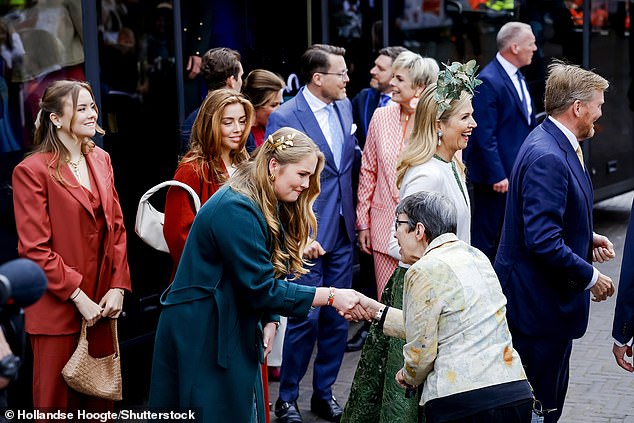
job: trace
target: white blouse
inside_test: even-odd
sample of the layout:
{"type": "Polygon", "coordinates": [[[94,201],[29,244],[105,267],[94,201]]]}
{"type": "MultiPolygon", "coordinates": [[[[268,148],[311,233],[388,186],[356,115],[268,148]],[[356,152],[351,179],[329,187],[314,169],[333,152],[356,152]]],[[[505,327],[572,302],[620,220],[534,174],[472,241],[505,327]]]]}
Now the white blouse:
{"type": "MultiPolygon", "coordinates": [[[[455,162],[446,162],[434,155],[428,162],[409,168],[404,175],[399,193],[401,200],[412,194],[422,191],[435,192],[443,195],[455,204],[457,214],[457,237],[470,245],[470,228],[471,214],[469,198],[465,178],[459,171],[455,162]]],[[[389,241],[389,254],[393,257],[400,260],[398,241],[394,238],[395,230],[392,224],[392,235],[389,241]]]]}

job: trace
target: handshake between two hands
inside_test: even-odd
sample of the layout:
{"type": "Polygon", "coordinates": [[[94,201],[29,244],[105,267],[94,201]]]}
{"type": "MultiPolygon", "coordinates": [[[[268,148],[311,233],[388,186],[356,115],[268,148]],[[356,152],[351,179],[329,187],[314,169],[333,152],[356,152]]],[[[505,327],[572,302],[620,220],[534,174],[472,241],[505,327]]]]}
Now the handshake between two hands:
{"type": "Polygon", "coordinates": [[[384,305],[379,302],[368,297],[352,289],[337,289],[334,297],[332,306],[338,311],[341,316],[350,321],[356,321],[365,320],[370,321],[374,319],[379,311],[384,308],[384,305]]]}
{"type": "MultiPolygon", "coordinates": [[[[342,289],[337,291],[333,301],[333,305],[344,318],[355,321],[362,320],[371,320],[375,318],[380,310],[384,309],[385,306],[381,303],[351,289],[342,289]]],[[[395,374],[395,380],[402,388],[406,389],[405,396],[409,398],[416,394],[416,387],[408,384],[406,381],[403,368],[395,374]]]]}

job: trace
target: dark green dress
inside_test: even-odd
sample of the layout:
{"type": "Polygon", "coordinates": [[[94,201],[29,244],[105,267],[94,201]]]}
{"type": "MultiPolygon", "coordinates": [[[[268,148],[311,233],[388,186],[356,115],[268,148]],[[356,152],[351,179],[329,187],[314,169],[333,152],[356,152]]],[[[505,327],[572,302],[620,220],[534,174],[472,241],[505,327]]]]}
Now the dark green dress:
{"type": "Polygon", "coordinates": [[[198,420],[206,423],[223,422],[252,423],[254,419],[254,394],[258,410],[257,415],[260,423],[264,423],[268,404],[264,404],[260,370],[263,354],[261,322],[279,320],[278,314],[303,318],[309,313],[316,288],[299,285],[275,278],[270,258],[268,227],[260,210],[251,200],[225,186],[207,201],[197,214],[188,237],[171,289],[165,293],[155,341],[149,402],[150,407],[171,410],[196,409],[198,420]]]}
{"type": "MultiPolygon", "coordinates": [[[[385,336],[375,321],[371,326],[362,351],[361,356],[353,381],[349,397],[340,423],[418,423],[418,407],[422,386],[418,389],[417,394],[410,398],[405,398],[405,391],[395,380],[395,375],[403,366],[403,352],[404,340],[385,336]]],[[[393,273],[382,294],[382,303],[402,310],[404,277],[407,269],[399,266],[393,273]]]]}

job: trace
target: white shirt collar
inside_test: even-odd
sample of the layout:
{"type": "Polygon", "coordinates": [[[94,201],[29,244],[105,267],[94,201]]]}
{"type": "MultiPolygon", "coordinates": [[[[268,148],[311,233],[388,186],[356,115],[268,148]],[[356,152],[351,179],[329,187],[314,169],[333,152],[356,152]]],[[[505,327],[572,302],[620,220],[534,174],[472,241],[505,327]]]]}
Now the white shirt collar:
{"type": "Polygon", "coordinates": [[[312,112],[314,113],[328,106],[328,105],[318,98],[309,90],[307,86],[305,86],[302,91],[303,94],[312,112]]]}
{"type": "Polygon", "coordinates": [[[572,146],[574,151],[576,151],[579,145],[579,143],[576,137],[568,128],[551,116],[547,116],[563,133],[569,141],[572,146]]]}
{"type": "Polygon", "coordinates": [[[510,78],[511,78],[512,81],[517,71],[518,71],[518,68],[512,64],[507,60],[498,52],[496,55],[496,58],[510,78]]]}

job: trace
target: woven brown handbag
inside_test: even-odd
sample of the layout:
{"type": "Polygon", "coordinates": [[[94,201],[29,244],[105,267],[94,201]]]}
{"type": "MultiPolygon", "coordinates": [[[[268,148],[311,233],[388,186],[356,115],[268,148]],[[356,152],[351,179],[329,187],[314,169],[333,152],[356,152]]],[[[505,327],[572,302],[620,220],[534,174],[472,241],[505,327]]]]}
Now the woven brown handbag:
{"type": "Polygon", "coordinates": [[[114,354],[100,358],[95,358],[89,355],[88,343],[86,334],[87,324],[83,318],[78,346],[62,371],[63,378],[70,387],[77,391],[91,396],[118,401],[122,399],[122,381],[120,363],[120,355],[117,331],[117,319],[111,319],[111,328],[114,345],[114,354]]]}

